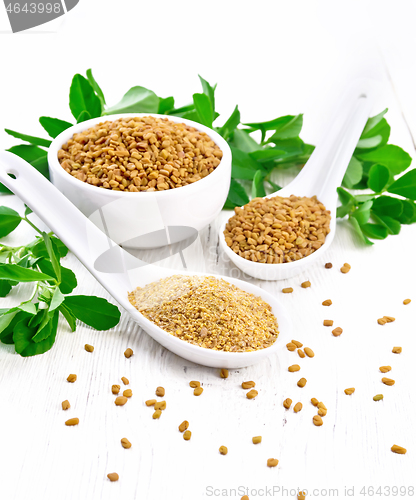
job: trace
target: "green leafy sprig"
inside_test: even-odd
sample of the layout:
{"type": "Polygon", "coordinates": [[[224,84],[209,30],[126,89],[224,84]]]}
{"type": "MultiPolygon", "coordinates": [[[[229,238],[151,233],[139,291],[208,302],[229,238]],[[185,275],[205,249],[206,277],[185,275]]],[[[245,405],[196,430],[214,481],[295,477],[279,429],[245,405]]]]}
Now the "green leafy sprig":
{"type": "Polygon", "coordinates": [[[52,234],[41,231],[27,218],[31,209],[27,209],[23,217],[9,207],[0,207],[0,237],[4,237],[16,229],[23,220],[39,234],[34,241],[24,246],[14,247],[0,244],[0,297],[6,297],[13,288],[21,283],[34,283],[33,291],[30,298],[14,308],[0,309],[0,341],[6,344],[14,344],[17,353],[23,356],[31,356],[48,351],[54,343],[56,336],[59,316],[60,312],[74,332],[76,328],[76,318],[97,330],[107,330],[118,324],[120,317],[120,312],[117,307],[100,297],[79,295],[69,295],[77,285],[77,280],[73,271],[61,265],[60,261],[68,252],[66,246],[52,234]]]}
{"type": "MultiPolygon", "coordinates": [[[[224,208],[229,209],[246,204],[251,197],[258,197],[281,189],[271,178],[275,169],[302,168],[315,148],[305,142],[300,138],[303,123],[303,114],[288,115],[264,122],[242,123],[238,105],[222,126],[216,126],[216,120],[220,116],[216,109],[215,97],[216,85],[212,86],[200,76],[202,92],[193,94],[191,103],[175,108],[175,97],[161,98],[152,91],[140,86],[132,87],[117,104],[108,107],[101,89],[89,69],[85,77],[79,74],[74,76],[70,89],[69,107],[77,123],[96,117],[122,113],[156,113],[186,118],[202,124],[217,131],[230,145],[232,152],[232,175],[229,193],[224,208]]],[[[365,244],[372,244],[371,240],[384,238],[391,234],[398,234],[402,224],[416,223],[416,169],[411,170],[402,175],[410,165],[412,160],[408,153],[396,145],[389,144],[390,127],[385,118],[387,109],[368,120],[356,148],[338,192],[342,206],[337,210],[337,217],[347,217],[365,244]],[[356,194],[358,190],[366,190],[364,194],[356,194]],[[386,196],[386,192],[395,196],[386,196]]],[[[28,161],[44,175],[48,177],[47,151],[50,141],[6,129],[9,134],[28,143],[14,146],[8,150],[28,161]]],[[[54,138],[73,124],[56,118],[40,117],[39,121],[50,137],[54,138]]],[[[7,192],[7,188],[0,185],[0,191],[7,192]]]]}

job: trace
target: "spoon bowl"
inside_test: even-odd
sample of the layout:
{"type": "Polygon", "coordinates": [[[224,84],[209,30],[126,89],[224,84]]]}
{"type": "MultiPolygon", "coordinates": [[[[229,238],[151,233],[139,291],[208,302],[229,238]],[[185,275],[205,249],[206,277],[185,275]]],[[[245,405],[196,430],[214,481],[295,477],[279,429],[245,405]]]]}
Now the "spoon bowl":
{"type": "Polygon", "coordinates": [[[215,276],[261,298],[270,305],[279,325],[279,337],[270,347],[250,352],[236,353],[217,351],[193,345],[174,336],[163,330],[142,315],[128,300],[128,292],[174,274],[208,276],[207,274],[186,272],[163,268],[139,260],[121,248],[75,207],[63,194],[28,163],[10,152],[0,152],[0,181],[18,196],[54,232],[110,294],[150,336],[169,350],[190,361],[207,366],[222,368],[236,368],[252,365],[276,353],[290,337],[292,327],[289,315],[285,308],[274,296],[257,286],[240,280],[223,276],[215,276]]]}
{"type": "Polygon", "coordinates": [[[236,254],[225,242],[224,232],[227,221],[222,224],[219,235],[221,248],[233,263],[247,275],[264,280],[282,280],[296,276],[322,257],[334,239],[336,227],[337,187],[340,186],[358,141],[370,115],[376,93],[376,82],[365,79],[354,81],[335,111],[332,119],[328,125],[322,139],[297,177],[289,184],[280,190],[264,197],[269,198],[276,196],[287,197],[293,195],[311,197],[316,195],[318,200],[331,212],[330,231],[321,247],[310,255],[296,261],[278,264],[269,264],[250,261],[236,254]]]}

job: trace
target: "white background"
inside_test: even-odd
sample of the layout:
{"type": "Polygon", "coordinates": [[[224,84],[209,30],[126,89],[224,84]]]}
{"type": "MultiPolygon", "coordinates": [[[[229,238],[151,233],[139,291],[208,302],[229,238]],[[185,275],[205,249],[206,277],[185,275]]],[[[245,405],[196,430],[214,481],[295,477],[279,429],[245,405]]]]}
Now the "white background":
{"type": "MultiPolygon", "coordinates": [[[[219,379],[217,371],[191,364],[164,350],[125,317],[111,332],[97,332],[81,325],[73,335],[62,323],[55,347],[45,355],[27,359],[19,357],[10,346],[0,345],[0,499],[6,499],[190,499],[209,498],[207,487],[222,488],[281,486],[287,488],[338,488],[338,498],[346,498],[344,487],[353,488],[356,499],[362,486],[414,486],[415,455],[413,366],[415,289],[414,252],[416,227],[403,227],[401,233],[364,250],[344,223],[340,223],[327,259],[335,265],[331,271],[323,269],[323,261],[295,279],[277,283],[257,283],[280,297],[292,313],[296,338],[314,349],[316,358],[303,360],[283,348],[279,354],[255,367],[231,372],[228,380],[219,379]],[[116,408],[109,388],[124,375],[130,379],[134,396],[124,408],[116,408]],[[152,397],[158,384],[165,387],[168,407],[158,422],[142,402],[152,397]],[[310,422],[316,412],[309,402],[312,396],[324,401],[329,411],[320,429],[310,422]],[[245,380],[256,380],[259,397],[248,402],[239,384],[245,380]],[[321,324],[328,317],[344,328],[344,334],[336,340],[321,324]],[[390,363],[395,387],[383,386],[378,366],[390,363]],[[301,413],[285,412],[281,402],[288,397],[305,405],[301,413]],[[186,418],[193,433],[191,442],[184,442],[176,427],[186,418]],[[200,398],[193,397],[188,381],[200,380],[206,389],[200,398]],[[395,315],[396,322],[382,327],[376,324],[377,317],[395,315]],[[407,456],[394,455],[389,450],[394,443],[408,448],[407,456]],[[66,428],[63,421],[74,416],[81,418],[79,427],[66,428]],[[300,374],[289,374],[286,367],[298,361],[302,368],[300,374]],[[120,475],[119,483],[110,483],[105,475],[116,470],[120,475]],[[267,469],[266,460],[272,457],[280,459],[277,469],[267,469]],[[353,265],[348,276],[338,272],[344,261],[353,265]],[[124,451],[119,440],[128,436],[134,447],[124,451]],[[69,399],[72,408],[65,413],[59,408],[62,400],[69,399]],[[255,447],[250,440],[253,435],[263,435],[263,443],[255,447]],[[304,390],[295,385],[301,375],[309,380],[304,390]],[[69,372],[79,375],[75,385],[65,382],[69,372]],[[279,293],[285,285],[296,289],[292,296],[279,293]],[[85,342],[96,346],[93,355],[82,350],[85,342]],[[128,346],[136,353],[129,361],[122,354],[128,346]],[[390,353],[394,344],[404,347],[401,356],[390,353]],[[221,444],[230,448],[226,458],[217,453],[221,444]],[[298,285],[310,278],[312,289],[303,290],[298,285]],[[342,390],[354,386],[357,392],[348,398],[342,390]],[[383,392],[384,402],[373,403],[372,396],[383,392]],[[319,305],[326,298],[334,300],[330,309],[319,305]],[[401,302],[408,296],[414,300],[407,308],[401,302]]],[[[338,90],[356,75],[371,75],[383,81],[385,93],[375,113],[388,106],[392,142],[415,154],[409,129],[416,135],[415,2],[359,1],[256,1],[167,2],[84,0],[63,19],[25,33],[11,35],[4,9],[0,5],[0,48],[2,59],[0,86],[0,148],[18,143],[1,130],[8,128],[35,135],[43,134],[37,119],[41,114],[71,121],[67,96],[72,76],[91,67],[111,105],[133,85],[146,86],[162,96],[174,95],[178,106],[189,102],[193,92],[200,91],[198,73],[212,83],[218,82],[216,100],[222,123],[238,102],[243,121],[261,121],[285,114],[305,113],[303,139],[316,142],[338,90]]],[[[229,274],[236,271],[216,251],[217,229],[224,214],[207,229],[186,256],[190,269],[229,274]]],[[[76,270],[79,286],[75,292],[109,297],[71,255],[63,264],[76,270]]],[[[18,245],[34,235],[22,227],[5,241],[18,245]]],[[[1,301],[1,308],[14,304],[29,292],[25,289],[1,301]]],[[[0,203],[21,209],[18,198],[2,197],[0,203]]],[[[180,267],[180,260],[164,263],[180,267]]],[[[241,498],[227,490],[229,498],[241,498]]],[[[318,498],[331,495],[317,492],[318,498]]]]}

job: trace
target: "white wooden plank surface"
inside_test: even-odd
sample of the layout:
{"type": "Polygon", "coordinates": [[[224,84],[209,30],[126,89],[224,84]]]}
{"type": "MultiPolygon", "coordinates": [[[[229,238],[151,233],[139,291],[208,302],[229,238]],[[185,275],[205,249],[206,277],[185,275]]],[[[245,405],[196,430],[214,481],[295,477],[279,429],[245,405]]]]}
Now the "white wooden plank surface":
{"type": "MultiPolygon", "coordinates": [[[[302,360],[282,347],[280,353],[256,366],[230,372],[229,380],[219,378],[218,371],[189,363],[162,348],[123,315],[120,325],[108,332],[97,332],[80,324],[74,334],[62,322],[54,349],[42,356],[24,359],[14,353],[13,347],[0,344],[0,498],[7,500],[48,499],[158,499],[241,498],[240,486],[251,490],[250,499],[273,494],[275,498],[295,498],[292,489],[307,488],[311,497],[363,498],[359,493],[363,486],[414,487],[415,452],[413,371],[415,286],[414,253],[416,227],[403,227],[400,235],[377,243],[371,248],[360,247],[346,223],[339,223],[335,240],[324,260],[299,277],[282,282],[255,282],[281,298],[293,315],[295,338],[315,350],[315,358],[302,360]],[[123,407],[116,407],[110,389],[123,375],[129,378],[134,397],[123,407]],[[167,408],[158,422],[151,418],[153,411],[144,405],[160,384],[166,388],[167,408]],[[321,428],[311,425],[316,409],[309,404],[311,396],[324,401],[329,411],[321,428]],[[255,380],[260,396],[249,402],[240,386],[243,380],[255,380]],[[391,364],[394,387],[383,386],[378,366],[391,364]],[[284,409],[281,402],[288,397],[305,405],[298,415],[284,409]],[[332,318],[345,332],[335,339],[321,321],[332,318]],[[186,418],[190,423],[191,441],[185,442],[176,427],[186,418]],[[187,383],[200,379],[204,394],[196,399],[187,383]],[[382,315],[396,316],[396,321],[381,328],[375,320],[382,315]],[[390,447],[396,443],[409,449],[406,456],[391,454],[390,447]],[[81,425],[73,428],[64,427],[65,419],[79,416],[81,425]],[[266,460],[272,457],[280,459],[277,469],[266,468],[266,460]],[[129,451],[121,448],[120,439],[125,436],[134,444],[129,451]],[[117,471],[121,481],[110,484],[105,474],[117,471]],[[346,276],[338,270],[345,261],[353,266],[346,276]],[[75,385],[65,382],[69,372],[79,375],[75,385]],[[127,347],[133,348],[135,355],[127,361],[122,354],[127,347]],[[263,435],[263,442],[255,447],[250,441],[254,435],[263,435]],[[289,374],[288,365],[299,363],[302,371],[289,374]],[[309,380],[303,390],[295,385],[301,376],[309,380]],[[68,398],[72,408],[63,413],[60,403],[68,398]],[[395,344],[404,347],[401,356],[390,352],[395,344]],[[93,354],[83,351],[85,342],[96,346],[93,354]],[[348,398],[342,390],[355,386],[356,393],[348,398]],[[376,404],[371,397],[383,392],[385,400],[376,404]],[[225,458],[217,452],[222,444],[230,450],[225,458]],[[303,290],[299,284],[309,278],[313,287],[303,290]],[[282,287],[293,286],[293,295],[281,294],[282,287]],[[329,309],[320,303],[329,297],[334,303],[329,309]],[[332,270],[324,269],[325,260],[335,264],[332,270]],[[401,303],[407,297],[414,299],[407,307],[401,303]]],[[[186,98],[196,86],[187,79],[206,69],[223,87],[217,101],[231,109],[230,95],[243,104],[249,119],[272,118],[274,114],[307,110],[304,138],[314,142],[326,118],[315,95],[323,96],[331,87],[332,61],[339,58],[337,69],[349,64],[359,44],[371,36],[355,25],[352,48],[344,42],[352,19],[358,19],[357,2],[344,11],[330,10],[331,2],[302,4],[306,14],[297,18],[297,8],[269,3],[251,7],[236,22],[231,4],[224,3],[220,25],[234,41],[242,26],[251,36],[280,48],[281,69],[272,68],[268,79],[245,69],[246,53],[236,50],[234,67],[222,51],[224,38],[210,42],[217,51],[217,60],[197,60],[202,49],[190,46],[182,80],[166,79],[162,70],[124,75],[125,87],[138,83],[186,98]],[[274,32],[274,17],[296,20],[303,35],[294,41],[291,23],[279,22],[279,33],[274,32]],[[275,87],[280,92],[271,105],[267,97],[275,87]],[[295,46],[281,50],[290,39],[295,46]],[[234,84],[236,71],[242,85],[234,84]],[[250,93],[259,84],[262,92],[250,93]]],[[[60,74],[32,57],[25,59],[26,68],[14,67],[10,51],[3,56],[16,75],[13,82],[2,82],[7,94],[0,92],[1,106],[8,112],[0,118],[0,125],[32,133],[41,133],[30,128],[39,114],[65,117],[66,104],[54,87],[67,86],[70,75],[92,65],[92,59],[82,50],[87,42],[104,33],[108,20],[103,18],[101,28],[87,23],[98,4],[93,0],[73,12],[80,27],[92,29],[85,40],[73,39],[74,25],[67,24],[66,31],[52,39],[26,35],[12,40],[18,54],[24,47],[29,56],[47,45],[52,57],[75,48],[79,61],[69,60],[60,74]],[[46,85],[52,96],[49,102],[34,102],[22,81],[24,71],[35,71],[35,63],[52,80],[34,84],[34,92],[44,95],[46,85]],[[10,103],[20,95],[22,109],[31,109],[25,130],[10,103]]],[[[391,53],[382,51],[397,94],[386,76],[384,106],[388,106],[393,140],[414,155],[413,145],[401,112],[414,123],[415,111],[408,103],[399,62],[390,65],[391,53]]],[[[188,268],[245,278],[218,250],[218,229],[225,212],[184,252],[188,268]]],[[[109,297],[71,254],[63,263],[74,270],[78,279],[77,293],[109,297]]],[[[95,64],[107,81],[114,102],[120,94],[119,75],[102,71],[108,61],[108,53],[97,53],[95,64]]],[[[129,29],[124,30],[125,42],[138,39],[134,17],[112,12],[113,19],[123,19],[129,29]]],[[[21,227],[6,241],[15,244],[32,239],[31,231],[21,227]]],[[[19,303],[29,286],[1,300],[1,308],[19,303]]],[[[185,1],[180,15],[164,3],[170,21],[187,22],[185,1]]],[[[21,209],[21,202],[12,196],[0,198],[1,204],[21,209]]],[[[390,49],[405,51],[398,27],[390,49]]],[[[383,62],[372,47],[373,66],[383,75],[383,62]]],[[[181,260],[176,256],[160,263],[181,270],[181,260]]],[[[270,59],[272,52],[257,55],[258,69],[270,59]]],[[[148,5],[135,15],[153,15],[148,5]]],[[[166,47],[166,41],[154,41],[156,51],[166,47]]],[[[118,53],[119,61],[127,63],[131,55],[118,53]]],[[[213,22],[216,16],[206,11],[205,22],[213,22]]],[[[14,143],[4,135],[0,136],[5,146],[14,143]]],[[[245,51],[255,42],[240,41],[245,51]]],[[[384,12],[383,22],[388,25],[389,12],[384,12]]],[[[187,37],[178,32],[178,44],[187,37]]],[[[144,36],[151,28],[141,25],[144,36]]],[[[383,489],[383,498],[394,496],[383,489]]]]}

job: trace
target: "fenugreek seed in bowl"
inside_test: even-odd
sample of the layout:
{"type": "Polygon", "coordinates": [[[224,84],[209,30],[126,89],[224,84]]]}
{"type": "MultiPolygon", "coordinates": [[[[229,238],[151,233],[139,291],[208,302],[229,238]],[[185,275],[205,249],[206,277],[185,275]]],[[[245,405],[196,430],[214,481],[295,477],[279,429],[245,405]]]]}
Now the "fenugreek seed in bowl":
{"type": "Polygon", "coordinates": [[[331,214],[316,197],[299,197],[294,195],[284,198],[277,196],[269,198],[255,198],[243,207],[236,207],[234,216],[230,218],[225,227],[224,234],[225,242],[234,253],[247,260],[254,262],[270,264],[281,264],[299,260],[310,255],[321,247],[330,231],[331,214]]]}
{"type": "Polygon", "coordinates": [[[274,344],[279,334],[277,320],[270,305],[260,298],[225,281],[211,276],[195,276],[175,275],[149,284],[142,288],[138,288],[129,294],[129,300],[145,317],[170,334],[191,344],[212,350],[230,352],[247,352],[264,349],[274,344]]]}

